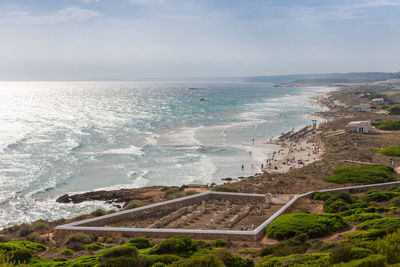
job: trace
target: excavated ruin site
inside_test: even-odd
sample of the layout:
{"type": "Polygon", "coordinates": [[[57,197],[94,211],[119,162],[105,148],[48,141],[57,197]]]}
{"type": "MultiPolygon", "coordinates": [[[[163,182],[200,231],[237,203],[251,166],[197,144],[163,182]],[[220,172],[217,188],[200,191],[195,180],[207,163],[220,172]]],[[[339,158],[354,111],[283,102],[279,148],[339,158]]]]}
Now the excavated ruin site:
{"type": "Polygon", "coordinates": [[[246,203],[229,200],[208,199],[201,202],[202,203],[182,207],[164,216],[154,216],[144,219],[131,220],[126,218],[118,222],[112,223],[104,226],[113,227],[151,228],[191,229],[212,230],[253,230],[281,208],[283,205],[264,202],[254,203],[246,203]]]}

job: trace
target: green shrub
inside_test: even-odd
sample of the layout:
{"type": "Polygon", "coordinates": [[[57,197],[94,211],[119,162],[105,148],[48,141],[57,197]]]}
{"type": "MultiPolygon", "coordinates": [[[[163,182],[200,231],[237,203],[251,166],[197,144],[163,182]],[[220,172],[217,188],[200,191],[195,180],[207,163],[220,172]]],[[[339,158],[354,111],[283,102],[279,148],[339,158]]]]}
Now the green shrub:
{"type": "Polygon", "coordinates": [[[233,244],[229,241],[228,241],[221,239],[217,239],[212,242],[211,243],[212,246],[217,247],[228,247],[232,245],[233,244]]]}
{"type": "Polygon", "coordinates": [[[222,192],[237,192],[239,191],[235,188],[230,187],[225,185],[219,185],[212,187],[211,191],[222,192]]]}
{"type": "Polygon", "coordinates": [[[365,166],[345,166],[334,169],[334,175],[324,178],[325,182],[330,182],[342,184],[346,183],[365,184],[371,184],[389,182],[395,180],[395,172],[392,166],[379,165],[369,165],[365,166]]]}
{"type": "Polygon", "coordinates": [[[30,236],[25,237],[26,240],[36,243],[45,244],[46,242],[46,240],[37,233],[35,232],[34,232],[29,235],[30,236]]]}
{"type": "Polygon", "coordinates": [[[102,209],[98,209],[90,213],[92,216],[97,217],[102,216],[107,214],[108,213],[104,210],[102,209]]]}
{"type": "Polygon", "coordinates": [[[30,250],[24,248],[20,248],[9,252],[11,253],[10,262],[17,263],[27,263],[32,258],[32,254],[30,250]]]}
{"type": "Polygon", "coordinates": [[[45,221],[39,220],[37,221],[32,224],[32,228],[35,230],[43,230],[48,229],[49,226],[48,225],[45,221]]]}
{"type": "Polygon", "coordinates": [[[163,267],[168,266],[166,264],[159,262],[156,263],[150,266],[153,267],[163,267]]]}
{"type": "Polygon", "coordinates": [[[400,197],[396,197],[392,199],[389,203],[390,206],[393,206],[400,207],[400,197]]]}
{"type": "Polygon", "coordinates": [[[392,227],[400,227],[400,218],[384,217],[385,218],[380,218],[372,220],[366,221],[362,223],[357,226],[357,229],[367,230],[370,229],[380,229],[392,227]]]}
{"type": "Polygon", "coordinates": [[[151,241],[149,239],[141,237],[139,237],[132,239],[127,242],[133,245],[139,249],[143,249],[148,248],[152,246],[151,241]]]}
{"type": "Polygon", "coordinates": [[[228,251],[223,249],[214,250],[211,254],[216,256],[225,266],[232,267],[254,267],[254,261],[248,258],[245,258],[235,255],[228,251]]]}
{"type": "Polygon", "coordinates": [[[94,242],[96,243],[92,243],[90,244],[84,245],[85,250],[95,251],[99,250],[105,246],[104,244],[99,242],[94,242]]]}
{"type": "Polygon", "coordinates": [[[371,206],[370,207],[364,208],[359,208],[351,209],[346,211],[340,212],[337,214],[343,217],[349,216],[355,214],[366,213],[370,213],[385,212],[389,210],[384,208],[371,206]]]}
{"type": "Polygon", "coordinates": [[[295,254],[284,257],[272,257],[267,259],[263,262],[257,265],[257,267],[264,267],[287,266],[329,266],[329,253],[311,253],[309,254],[295,254]]]}
{"type": "Polygon", "coordinates": [[[136,247],[132,246],[117,246],[119,247],[114,247],[110,249],[101,255],[101,261],[105,260],[103,259],[122,257],[122,256],[127,257],[132,257],[137,258],[139,254],[138,250],[136,247]]]}
{"type": "Polygon", "coordinates": [[[141,257],[140,257],[139,257],[119,256],[121,257],[117,257],[109,258],[103,261],[102,260],[98,266],[99,267],[145,267],[148,265],[145,258],[141,257]]]}
{"type": "Polygon", "coordinates": [[[200,193],[198,191],[192,190],[184,191],[185,187],[181,186],[183,187],[168,187],[167,189],[163,190],[164,192],[164,198],[168,200],[169,200],[182,197],[192,195],[200,193]]]}
{"type": "Polygon", "coordinates": [[[366,202],[370,202],[372,201],[379,202],[386,201],[394,197],[399,195],[399,193],[391,192],[373,191],[372,191],[363,196],[364,197],[360,198],[366,202]]]}
{"type": "Polygon", "coordinates": [[[164,254],[162,255],[146,255],[147,260],[150,265],[152,265],[156,263],[162,263],[168,265],[176,261],[182,260],[182,258],[178,256],[174,255],[164,254]]]}
{"type": "Polygon", "coordinates": [[[98,262],[99,264],[99,260],[98,256],[94,255],[90,255],[92,256],[82,256],[74,259],[70,261],[68,267],[88,267],[97,266],[98,262]]]}
{"type": "Polygon", "coordinates": [[[66,244],[66,247],[75,251],[78,251],[83,249],[84,248],[83,245],[92,243],[94,241],[91,236],[81,233],[77,233],[70,235],[65,244],[66,244]]]}
{"type": "Polygon", "coordinates": [[[0,266],[9,267],[14,266],[14,264],[10,262],[10,253],[2,249],[0,249],[0,266]]]}
{"type": "Polygon", "coordinates": [[[395,263],[400,263],[400,230],[396,231],[396,232],[389,234],[378,241],[378,249],[380,253],[386,256],[388,263],[394,264],[395,263]]]}
{"type": "Polygon", "coordinates": [[[150,254],[174,254],[183,257],[187,257],[194,253],[198,249],[197,245],[191,238],[184,236],[180,237],[173,237],[166,240],[157,245],[151,249],[150,250],[150,254]]]}
{"type": "Polygon", "coordinates": [[[195,256],[188,259],[181,260],[181,261],[174,262],[169,266],[174,267],[225,267],[225,265],[214,255],[206,255],[204,256],[195,256]]]}
{"type": "Polygon", "coordinates": [[[132,200],[130,201],[125,205],[123,209],[125,210],[132,209],[148,205],[149,204],[145,202],[140,200],[132,200]]]}
{"type": "Polygon", "coordinates": [[[185,196],[184,195],[184,188],[180,187],[169,187],[165,190],[164,191],[164,198],[167,199],[172,199],[185,196]]]}
{"type": "Polygon", "coordinates": [[[29,241],[8,241],[10,242],[0,243],[0,249],[7,251],[11,251],[19,249],[26,249],[30,251],[31,253],[35,253],[39,252],[44,251],[46,250],[46,246],[36,243],[29,241]]]}
{"type": "Polygon", "coordinates": [[[68,260],[68,259],[64,257],[59,257],[51,259],[54,261],[63,262],[69,261],[68,260]]]}
{"type": "Polygon", "coordinates": [[[341,245],[338,243],[325,243],[320,247],[319,252],[325,252],[330,251],[339,247],[341,245]]]}
{"type": "Polygon", "coordinates": [[[268,245],[260,250],[258,253],[261,256],[266,256],[271,255],[279,257],[286,256],[292,254],[301,254],[306,252],[310,246],[310,244],[306,242],[307,238],[307,234],[302,234],[292,238],[272,245],[268,245]]]}
{"type": "Polygon", "coordinates": [[[249,249],[243,249],[236,251],[241,254],[252,254],[255,252],[253,250],[249,249]]]}
{"type": "Polygon", "coordinates": [[[353,260],[347,263],[338,265],[334,265],[334,266],[347,267],[379,267],[386,266],[385,261],[386,260],[385,256],[381,255],[377,254],[379,255],[370,255],[367,257],[361,259],[355,260],[353,260]]]}
{"type": "Polygon", "coordinates": [[[268,225],[266,229],[267,236],[277,239],[286,239],[298,235],[303,234],[307,234],[309,238],[314,238],[323,236],[328,235],[332,233],[342,229],[348,226],[343,220],[342,218],[336,215],[324,214],[293,213],[282,215],[268,225]]]}
{"type": "Polygon", "coordinates": [[[312,198],[312,199],[316,200],[320,200],[324,201],[333,196],[334,195],[328,192],[314,192],[312,198]]]}
{"type": "Polygon", "coordinates": [[[330,197],[324,204],[324,211],[328,213],[335,213],[347,210],[349,210],[349,205],[342,199],[336,199],[331,202],[328,201],[331,199],[336,197],[330,197]]]}
{"type": "Polygon", "coordinates": [[[388,156],[400,157],[400,147],[386,147],[388,148],[384,148],[376,150],[379,153],[381,153],[388,156]]]}
{"type": "Polygon", "coordinates": [[[347,222],[349,221],[362,222],[375,219],[382,218],[382,217],[380,214],[376,213],[357,213],[349,216],[343,217],[343,219],[347,222]]]}
{"type": "Polygon", "coordinates": [[[400,121],[385,121],[380,123],[375,127],[381,130],[386,130],[390,131],[395,130],[400,130],[400,121]]]}
{"type": "Polygon", "coordinates": [[[62,255],[69,256],[74,254],[74,251],[70,249],[66,248],[66,249],[60,251],[59,254],[62,255]]]}
{"type": "Polygon", "coordinates": [[[354,203],[350,205],[350,209],[363,208],[367,208],[368,206],[369,205],[365,203],[360,200],[359,200],[354,203]]]}
{"type": "Polygon", "coordinates": [[[357,241],[368,241],[377,240],[377,239],[385,236],[388,234],[393,232],[397,230],[397,227],[387,227],[389,228],[376,229],[372,229],[364,231],[357,231],[346,235],[345,238],[345,242],[353,243],[357,241]]]}
{"type": "Polygon", "coordinates": [[[203,240],[193,240],[194,243],[199,247],[205,248],[206,247],[210,247],[211,245],[212,244],[208,242],[203,240]]]}
{"type": "Polygon", "coordinates": [[[373,254],[373,251],[372,251],[368,249],[354,247],[348,246],[343,246],[338,248],[337,248],[330,253],[330,257],[329,259],[330,263],[334,264],[336,263],[347,262],[356,259],[361,259],[373,254]]]}

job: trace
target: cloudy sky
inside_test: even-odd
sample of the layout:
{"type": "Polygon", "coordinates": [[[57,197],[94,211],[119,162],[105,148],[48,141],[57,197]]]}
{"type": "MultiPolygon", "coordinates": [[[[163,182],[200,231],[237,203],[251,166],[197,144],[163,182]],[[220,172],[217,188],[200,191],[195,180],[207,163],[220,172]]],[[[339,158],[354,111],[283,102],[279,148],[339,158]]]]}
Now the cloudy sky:
{"type": "Polygon", "coordinates": [[[400,0],[203,0],[0,0],[0,80],[75,80],[98,79],[136,79],[149,78],[239,76],[311,73],[374,71],[400,71],[400,0]]]}

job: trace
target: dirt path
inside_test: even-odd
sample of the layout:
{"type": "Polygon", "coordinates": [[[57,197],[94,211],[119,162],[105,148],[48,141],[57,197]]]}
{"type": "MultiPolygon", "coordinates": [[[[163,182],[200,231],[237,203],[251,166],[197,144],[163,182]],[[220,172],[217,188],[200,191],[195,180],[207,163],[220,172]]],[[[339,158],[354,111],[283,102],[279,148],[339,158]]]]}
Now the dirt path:
{"type": "Polygon", "coordinates": [[[345,235],[356,231],[356,226],[353,226],[351,229],[343,232],[336,233],[330,236],[323,238],[320,239],[324,242],[338,241],[336,240],[338,239],[345,235]]]}
{"type": "Polygon", "coordinates": [[[277,241],[277,240],[265,237],[258,243],[260,243],[264,245],[272,245],[277,243],[280,241],[277,241]]]}
{"type": "Polygon", "coordinates": [[[316,214],[322,214],[324,213],[323,208],[323,204],[319,204],[321,205],[316,206],[312,211],[311,213],[316,214]]]}
{"type": "MultiPolygon", "coordinates": [[[[49,237],[49,240],[51,244],[55,246],[56,244],[56,243],[53,237],[54,237],[54,233],[50,233],[48,234],[44,234],[40,236],[43,238],[49,237]]],[[[45,251],[44,251],[37,255],[40,257],[41,257],[48,252],[49,252],[49,246],[47,246],[45,251]]]]}

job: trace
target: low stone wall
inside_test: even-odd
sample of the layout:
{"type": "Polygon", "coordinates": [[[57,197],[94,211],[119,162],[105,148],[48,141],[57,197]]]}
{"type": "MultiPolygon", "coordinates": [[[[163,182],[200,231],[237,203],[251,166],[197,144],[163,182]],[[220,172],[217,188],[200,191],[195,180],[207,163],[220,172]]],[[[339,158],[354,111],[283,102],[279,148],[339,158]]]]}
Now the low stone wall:
{"type": "MultiPolygon", "coordinates": [[[[257,241],[265,236],[265,229],[268,224],[284,213],[301,198],[311,197],[314,192],[309,192],[301,195],[295,196],[279,210],[253,231],[208,230],[174,229],[138,228],[102,227],[95,227],[101,225],[127,218],[139,218],[135,216],[147,216],[157,214],[163,215],[174,211],[182,207],[200,203],[204,200],[214,199],[215,200],[231,201],[234,203],[252,203],[256,204],[265,202],[265,196],[261,194],[250,194],[219,192],[206,192],[182,198],[150,205],[131,210],[124,211],[99,217],[72,223],[56,227],[57,234],[66,235],[76,232],[84,232],[101,236],[134,237],[139,237],[158,238],[162,239],[174,236],[181,236],[183,235],[198,239],[213,240],[220,238],[232,241],[257,241]]],[[[317,190],[320,192],[346,192],[355,193],[368,191],[374,189],[389,190],[394,188],[400,186],[400,181],[387,183],[370,185],[355,186],[331,189],[317,190]]]]}
{"type": "MultiPolygon", "coordinates": [[[[197,204],[201,204],[202,201],[206,200],[210,200],[231,201],[232,203],[245,204],[259,204],[265,202],[264,195],[260,194],[246,194],[222,192],[207,192],[203,193],[172,200],[153,204],[138,208],[115,213],[86,220],[79,222],[79,226],[103,226],[109,224],[118,222],[122,220],[132,220],[143,219],[147,217],[163,217],[181,208],[197,204]]],[[[73,225],[78,225],[75,222],[73,225]]]]}

